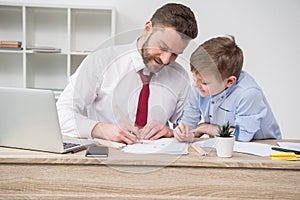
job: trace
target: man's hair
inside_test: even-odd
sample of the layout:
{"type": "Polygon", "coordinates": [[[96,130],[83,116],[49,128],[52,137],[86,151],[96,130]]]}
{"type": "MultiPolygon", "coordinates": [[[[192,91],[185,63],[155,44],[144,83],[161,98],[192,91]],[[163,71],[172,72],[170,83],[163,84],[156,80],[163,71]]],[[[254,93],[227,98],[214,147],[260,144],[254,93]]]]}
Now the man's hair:
{"type": "Polygon", "coordinates": [[[170,27],[175,28],[175,30],[184,35],[181,37],[187,37],[191,39],[193,39],[197,37],[198,33],[197,23],[194,14],[191,9],[181,4],[172,3],[168,3],[156,10],[156,11],[153,15],[150,20],[152,22],[153,26],[159,26],[170,27]]]}
{"type": "Polygon", "coordinates": [[[208,68],[218,74],[222,80],[231,76],[235,76],[238,78],[241,72],[243,64],[243,53],[241,49],[236,45],[234,36],[230,36],[226,37],[221,37],[213,38],[205,42],[198,47],[192,54],[190,59],[191,71],[194,73],[200,73],[204,69],[208,69],[208,68]]]}

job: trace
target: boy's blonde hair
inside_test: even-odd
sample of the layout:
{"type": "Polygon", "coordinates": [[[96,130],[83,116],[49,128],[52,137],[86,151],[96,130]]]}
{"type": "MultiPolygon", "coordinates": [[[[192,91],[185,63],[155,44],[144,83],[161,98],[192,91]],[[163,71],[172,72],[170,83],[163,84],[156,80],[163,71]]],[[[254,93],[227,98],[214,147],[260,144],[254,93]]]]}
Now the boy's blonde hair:
{"type": "Polygon", "coordinates": [[[210,69],[223,80],[231,76],[238,78],[241,72],[243,64],[243,53],[241,49],[236,45],[234,36],[229,36],[227,37],[221,37],[213,38],[205,42],[198,47],[192,54],[190,59],[191,71],[194,73],[200,73],[204,69],[210,69]]]}

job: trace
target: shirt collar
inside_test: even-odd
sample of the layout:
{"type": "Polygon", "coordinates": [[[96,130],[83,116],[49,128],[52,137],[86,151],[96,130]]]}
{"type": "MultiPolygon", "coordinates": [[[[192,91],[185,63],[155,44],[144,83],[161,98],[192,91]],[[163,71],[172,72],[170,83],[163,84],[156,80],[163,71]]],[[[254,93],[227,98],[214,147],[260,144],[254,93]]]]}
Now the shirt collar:
{"type": "Polygon", "coordinates": [[[136,46],[136,40],[134,43],[135,47],[135,49],[131,54],[131,56],[130,54],[133,64],[133,66],[136,72],[140,71],[141,70],[145,70],[143,71],[145,75],[151,74],[150,73],[148,69],[145,64],[144,65],[143,59],[136,46]]]}
{"type": "Polygon", "coordinates": [[[245,75],[243,71],[241,71],[241,72],[238,79],[236,81],[233,85],[225,90],[226,92],[226,98],[228,96],[237,88],[240,81],[241,80],[243,79],[245,75]]]}
{"type": "Polygon", "coordinates": [[[217,95],[211,97],[212,100],[217,101],[220,99],[224,99],[224,98],[229,96],[235,89],[236,88],[239,81],[244,75],[245,74],[241,73],[238,79],[231,87],[227,88],[223,91],[217,95]]]}
{"type": "Polygon", "coordinates": [[[227,97],[227,90],[230,88],[228,88],[226,89],[220,93],[216,95],[212,96],[211,97],[211,101],[216,102],[222,101],[226,98],[224,97],[227,97]]]}
{"type": "Polygon", "coordinates": [[[150,75],[150,72],[146,65],[145,65],[142,57],[138,50],[136,45],[137,41],[134,42],[135,48],[135,49],[131,54],[131,59],[132,59],[135,71],[138,73],[138,71],[143,70],[143,74],[148,75],[150,75]]]}

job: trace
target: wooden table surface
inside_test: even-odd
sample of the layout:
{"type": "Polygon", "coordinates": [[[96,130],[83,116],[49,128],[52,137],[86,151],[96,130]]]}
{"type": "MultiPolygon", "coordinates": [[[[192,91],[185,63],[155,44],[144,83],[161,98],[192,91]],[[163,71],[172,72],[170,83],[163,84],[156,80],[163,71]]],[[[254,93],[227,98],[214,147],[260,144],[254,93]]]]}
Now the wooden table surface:
{"type": "MultiPolygon", "coordinates": [[[[267,157],[261,157],[239,153],[234,153],[232,158],[218,158],[214,149],[209,152],[208,156],[202,157],[191,148],[188,155],[179,156],[175,155],[142,155],[125,153],[117,149],[110,149],[109,158],[86,158],[83,151],[73,154],[57,154],[7,148],[0,148],[0,198],[5,199],[107,199],[300,199],[300,161],[274,161],[267,157]]],[[[262,140],[263,143],[276,144],[276,140],[262,140]]],[[[295,140],[288,141],[299,142],[295,140]]]]}

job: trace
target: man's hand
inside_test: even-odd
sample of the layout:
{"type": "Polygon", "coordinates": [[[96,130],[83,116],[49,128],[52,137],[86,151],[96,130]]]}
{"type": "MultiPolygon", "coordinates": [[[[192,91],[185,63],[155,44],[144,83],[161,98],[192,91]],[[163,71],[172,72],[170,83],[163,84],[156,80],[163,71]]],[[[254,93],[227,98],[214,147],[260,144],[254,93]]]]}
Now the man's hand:
{"type": "Polygon", "coordinates": [[[92,131],[91,137],[104,139],[117,142],[122,142],[128,144],[132,144],[137,140],[139,135],[139,131],[137,127],[132,126],[128,124],[111,124],[98,122],[95,126],[92,131]]]}
{"type": "Polygon", "coordinates": [[[140,130],[140,134],[142,139],[149,140],[154,140],[158,139],[162,137],[172,137],[173,135],[173,133],[171,129],[170,129],[159,121],[155,120],[152,120],[144,126],[144,128],[140,130]]]}

